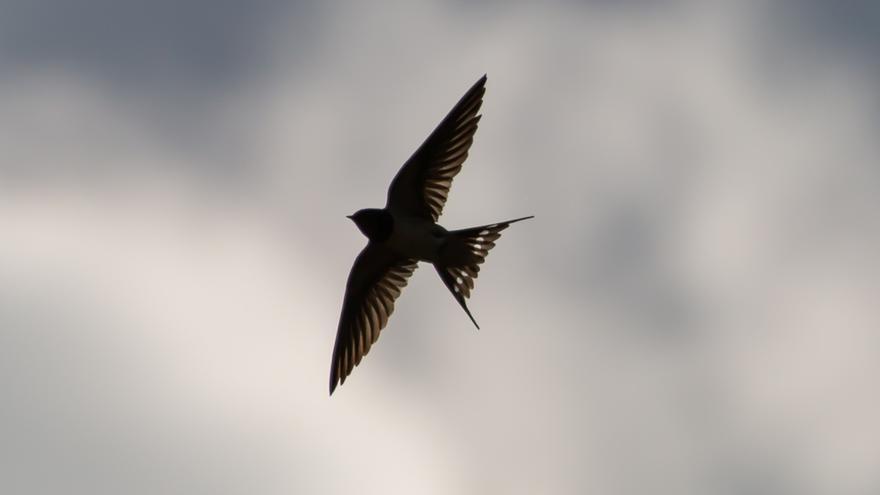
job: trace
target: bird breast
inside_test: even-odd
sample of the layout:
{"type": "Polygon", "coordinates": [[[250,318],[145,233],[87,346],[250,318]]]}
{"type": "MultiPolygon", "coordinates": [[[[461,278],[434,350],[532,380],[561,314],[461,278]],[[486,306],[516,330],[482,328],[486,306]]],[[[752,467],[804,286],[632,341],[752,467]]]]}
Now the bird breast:
{"type": "Polygon", "coordinates": [[[429,262],[436,262],[441,248],[446,239],[447,232],[443,227],[420,218],[400,215],[394,215],[394,227],[390,237],[386,242],[387,246],[394,251],[403,256],[429,262]]]}

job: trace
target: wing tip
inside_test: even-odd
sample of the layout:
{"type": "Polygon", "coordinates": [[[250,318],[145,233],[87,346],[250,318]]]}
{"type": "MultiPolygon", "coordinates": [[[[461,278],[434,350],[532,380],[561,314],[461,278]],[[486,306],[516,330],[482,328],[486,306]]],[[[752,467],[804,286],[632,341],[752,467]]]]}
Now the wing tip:
{"type": "Polygon", "coordinates": [[[487,74],[485,74],[477,80],[468,91],[462,99],[463,100],[467,100],[468,96],[478,94],[479,95],[477,99],[481,101],[486,89],[485,85],[487,81],[487,74]]]}
{"type": "Polygon", "coordinates": [[[330,380],[329,385],[329,396],[332,396],[337,386],[338,382],[338,378],[334,372],[331,372],[330,380]]]}

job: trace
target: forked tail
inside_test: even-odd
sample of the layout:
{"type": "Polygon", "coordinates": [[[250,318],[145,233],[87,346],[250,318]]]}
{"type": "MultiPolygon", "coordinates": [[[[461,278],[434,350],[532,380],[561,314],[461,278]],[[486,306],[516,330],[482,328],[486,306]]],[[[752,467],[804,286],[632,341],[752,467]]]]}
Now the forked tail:
{"type": "Polygon", "coordinates": [[[524,220],[534,218],[533,215],[515,219],[472,228],[450,231],[448,240],[441,253],[440,259],[435,265],[438,274],[452,294],[477,328],[479,327],[466,305],[466,299],[469,298],[480,269],[479,265],[484,263],[489,251],[495,246],[495,241],[500,238],[502,231],[512,224],[524,220]]]}

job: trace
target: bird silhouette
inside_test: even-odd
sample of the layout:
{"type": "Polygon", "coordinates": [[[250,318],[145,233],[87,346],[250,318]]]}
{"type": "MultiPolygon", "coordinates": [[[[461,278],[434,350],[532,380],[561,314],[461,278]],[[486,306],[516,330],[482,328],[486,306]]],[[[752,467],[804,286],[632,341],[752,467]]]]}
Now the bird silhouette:
{"type": "Polygon", "coordinates": [[[465,94],[424,142],[406,162],[391,182],[385,207],[362,209],[349,216],[368,239],[368,243],[356,258],[348,278],[332,357],[329,388],[331,395],[368,353],[393,312],[395,301],[420,261],[433,264],[441,279],[476,327],[479,328],[466,303],[472,291],[482,263],[504,230],[511,224],[534,217],[529,216],[466,229],[449,231],[438,224],[452,181],[466,159],[481,117],[478,113],[481,107],[487,78],[485,74],[465,94]]]}

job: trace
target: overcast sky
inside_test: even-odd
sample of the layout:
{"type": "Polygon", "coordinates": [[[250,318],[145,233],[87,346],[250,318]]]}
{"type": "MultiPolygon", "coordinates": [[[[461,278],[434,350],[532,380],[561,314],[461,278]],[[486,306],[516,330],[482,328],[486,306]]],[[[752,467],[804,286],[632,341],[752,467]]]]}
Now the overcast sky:
{"type": "Polygon", "coordinates": [[[0,0],[0,492],[26,494],[568,494],[871,494],[880,492],[880,259],[880,9],[871,1],[439,2],[111,1],[0,0]],[[470,85],[488,73],[481,127],[440,222],[451,229],[534,214],[536,219],[509,228],[485,263],[469,306],[482,329],[477,332],[429,266],[416,270],[379,342],[332,399],[327,396],[329,364],[347,272],[366,240],[344,215],[384,203],[387,184],[402,164],[470,85]]]}

